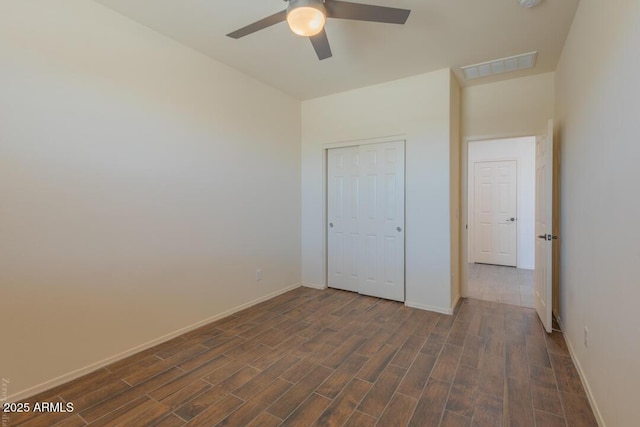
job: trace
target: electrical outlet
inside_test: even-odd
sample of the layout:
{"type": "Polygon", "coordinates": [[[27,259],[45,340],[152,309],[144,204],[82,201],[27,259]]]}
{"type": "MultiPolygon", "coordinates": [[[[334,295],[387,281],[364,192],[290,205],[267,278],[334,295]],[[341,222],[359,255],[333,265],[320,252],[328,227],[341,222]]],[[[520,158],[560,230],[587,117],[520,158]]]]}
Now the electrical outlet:
{"type": "Polygon", "coordinates": [[[256,281],[261,281],[262,279],[262,270],[260,269],[256,269],[256,275],[255,273],[256,281]]]}
{"type": "Polygon", "coordinates": [[[585,325],[584,330],[584,344],[585,348],[588,348],[588,329],[585,325]]]}

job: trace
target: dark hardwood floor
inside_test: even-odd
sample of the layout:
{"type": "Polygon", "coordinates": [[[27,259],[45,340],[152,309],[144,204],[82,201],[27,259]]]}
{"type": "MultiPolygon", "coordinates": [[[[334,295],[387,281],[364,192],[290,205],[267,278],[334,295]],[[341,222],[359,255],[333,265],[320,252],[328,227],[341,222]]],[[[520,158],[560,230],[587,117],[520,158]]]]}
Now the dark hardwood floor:
{"type": "Polygon", "coordinates": [[[464,300],[453,317],[409,308],[403,304],[336,290],[297,289],[113,364],[28,400],[73,402],[76,410],[71,414],[33,414],[12,415],[8,425],[33,426],[263,426],[488,426],[577,427],[597,425],[579,378],[561,334],[546,335],[532,309],[470,299],[464,300]]]}

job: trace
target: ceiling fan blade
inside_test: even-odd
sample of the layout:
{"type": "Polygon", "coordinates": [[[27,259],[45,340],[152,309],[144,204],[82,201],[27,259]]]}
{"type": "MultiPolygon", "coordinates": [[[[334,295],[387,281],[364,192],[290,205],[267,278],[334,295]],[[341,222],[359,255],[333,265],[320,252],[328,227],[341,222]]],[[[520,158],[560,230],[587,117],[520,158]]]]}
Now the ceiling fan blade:
{"type": "Polygon", "coordinates": [[[324,28],[321,32],[316,35],[309,38],[315,50],[319,60],[322,60],[327,58],[332,57],[332,54],[328,39],[324,28]]]}
{"type": "Polygon", "coordinates": [[[386,23],[401,24],[405,23],[411,11],[406,9],[395,8],[356,3],[334,0],[327,0],[325,4],[327,12],[327,16],[333,18],[368,21],[386,23]]]}
{"type": "Polygon", "coordinates": [[[236,39],[238,39],[245,36],[263,29],[286,20],[286,10],[284,10],[279,12],[255,22],[235,31],[231,32],[226,36],[236,39]]]}

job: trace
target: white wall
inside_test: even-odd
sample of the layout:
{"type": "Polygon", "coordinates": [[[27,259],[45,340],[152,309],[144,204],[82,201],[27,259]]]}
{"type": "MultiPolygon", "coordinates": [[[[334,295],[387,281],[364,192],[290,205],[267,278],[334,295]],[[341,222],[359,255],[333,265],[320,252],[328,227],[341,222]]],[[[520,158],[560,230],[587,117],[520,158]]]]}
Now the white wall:
{"type": "Polygon", "coordinates": [[[534,269],[535,201],[535,137],[521,137],[496,140],[479,141],[469,142],[468,149],[468,202],[469,209],[468,216],[469,232],[468,230],[469,249],[468,256],[469,262],[474,262],[475,240],[475,233],[473,217],[474,203],[474,166],[476,162],[492,161],[513,160],[517,162],[517,247],[517,268],[534,269]]]}
{"type": "Polygon", "coordinates": [[[548,119],[553,118],[554,108],[554,73],[545,73],[486,84],[466,87],[463,89],[462,120],[463,136],[486,139],[495,138],[545,134],[548,119]]]}
{"type": "Polygon", "coordinates": [[[74,372],[242,305],[295,286],[300,280],[300,102],[187,48],[88,0],[24,0],[0,2],[0,377],[10,380],[8,396],[30,394],[51,380],[74,372]],[[255,269],[263,269],[263,281],[255,282],[255,269]]]}
{"type": "Polygon", "coordinates": [[[451,71],[450,96],[450,136],[450,202],[451,222],[450,226],[451,244],[451,296],[452,306],[455,306],[461,294],[461,283],[462,271],[467,269],[461,262],[461,189],[461,133],[460,129],[461,125],[461,89],[455,75],[451,71]]]}
{"type": "Polygon", "coordinates": [[[561,152],[561,197],[560,246],[561,278],[560,313],[566,336],[593,397],[603,425],[614,427],[636,427],[640,418],[640,345],[638,305],[640,298],[640,230],[637,221],[640,216],[640,200],[638,186],[640,179],[640,85],[637,80],[640,73],[640,3],[636,0],[581,0],[556,73],[556,123],[558,127],[561,152]],[[589,346],[585,347],[583,342],[584,326],[589,328],[589,346]]]}
{"type": "Polygon", "coordinates": [[[327,144],[368,139],[391,140],[406,139],[406,304],[447,312],[451,306],[450,167],[450,103],[452,78],[449,69],[302,102],[302,276],[304,285],[324,286],[326,282],[325,262],[326,254],[325,242],[326,224],[325,218],[324,153],[327,144]]]}

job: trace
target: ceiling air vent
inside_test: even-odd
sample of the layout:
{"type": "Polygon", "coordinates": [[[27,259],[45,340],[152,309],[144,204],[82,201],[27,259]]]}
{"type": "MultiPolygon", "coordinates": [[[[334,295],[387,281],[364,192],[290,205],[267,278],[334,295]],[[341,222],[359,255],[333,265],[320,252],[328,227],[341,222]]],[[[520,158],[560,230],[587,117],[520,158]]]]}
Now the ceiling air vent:
{"type": "Polygon", "coordinates": [[[537,55],[537,51],[495,60],[462,67],[461,68],[464,74],[465,79],[469,80],[486,77],[497,74],[532,68],[535,66],[537,55]]]}
{"type": "Polygon", "coordinates": [[[542,1],[540,0],[518,0],[519,4],[523,7],[527,8],[531,8],[536,6],[542,1]]]}

